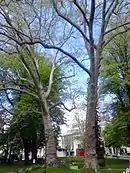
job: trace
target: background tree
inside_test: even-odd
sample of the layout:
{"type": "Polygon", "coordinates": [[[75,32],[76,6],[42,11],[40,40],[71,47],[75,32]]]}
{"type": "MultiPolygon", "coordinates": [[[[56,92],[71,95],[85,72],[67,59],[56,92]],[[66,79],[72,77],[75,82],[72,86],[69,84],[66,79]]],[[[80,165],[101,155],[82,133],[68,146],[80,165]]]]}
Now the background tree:
{"type": "MultiPolygon", "coordinates": [[[[30,75],[30,73],[27,73],[29,69],[29,71],[35,74],[36,70],[36,68],[33,69],[32,65],[32,59],[28,57],[28,59],[26,56],[26,61],[22,64],[19,62],[19,55],[8,55],[2,54],[1,57],[1,62],[3,62],[3,66],[1,69],[2,73],[4,70],[5,74],[5,75],[2,81],[1,86],[1,90],[8,91],[13,90],[18,91],[18,95],[20,94],[21,96],[21,92],[23,92],[31,96],[35,97],[36,98],[32,99],[32,103],[26,107],[25,103],[22,105],[22,101],[20,106],[24,106],[23,107],[23,111],[26,108],[28,113],[28,109],[32,109],[30,105],[33,105],[33,100],[35,101],[36,99],[37,104],[39,105],[39,101],[37,96],[37,92],[34,84],[30,75]],[[26,68],[26,63],[28,63],[27,68],[26,68]],[[23,65],[24,64],[25,66],[21,66],[22,65],[23,65]],[[10,69],[10,65],[12,65],[11,67],[10,69]],[[21,68],[19,69],[20,65],[21,68]]],[[[48,103],[50,106],[50,108],[56,111],[56,109],[54,105],[57,100],[59,101],[59,93],[63,86],[61,82],[60,73],[59,68],[58,70],[57,68],[55,77],[55,81],[53,84],[53,88],[50,95],[49,94],[48,103]]],[[[51,72],[50,82],[52,82],[52,79],[53,73],[50,68],[52,68],[50,66],[45,59],[43,60],[39,55],[39,71],[37,72],[40,76],[41,84],[46,90],[49,77],[49,75],[51,72]]],[[[49,123],[51,123],[52,131],[54,134],[53,127],[54,126],[56,126],[56,118],[60,124],[60,115],[58,116],[55,112],[54,117],[55,115],[55,120],[51,121],[51,115],[49,120],[48,118],[49,123]]],[[[51,154],[55,153],[54,154],[56,160],[56,144],[55,135],[53,134],[54,141],[54,146],[50,146],[53,147],[55,146],[55,151],[54,149],[53,153],[48,148],[47,152],[51,152],[51,154]]],[[[41,115],[45,115],[45,111],[41,113],[41,106],[38,106],[37,107],[34,112],[34,107],[33,109],[34,113],[39,113],[39,107],[40,109],[40,113],[41,115]]],[[[26,117],[22,120],[24,121],[27,117],[25,116],[27,112],[22,112],[22,114],[17,114],[23,117],[26,117]]],[[[27,129],[32,132],[32,129],[24,128],[24,134],[27,129]]],[[[29,121],[25,121],[27,124],[25,126],[29,127],[29,121]]],[[[50,163],[54,161],[52,157],[51,158],[52,159],[47,162],[50,163]]],[[[37,81],[37,77],[38,76],[33,76],[34,78],[36,77],[36,81],[35,82],[37,81]]],[[[35,122],[33,127],[35,126],[36,121],[34,121],[35,122]]],[[[44,129],[46,125],[48,124],[44,124],[44,129]]],[[[34,115],[32,112],[30,115],[34,115]]],[[[21,121],[19,116],[18,120],[20,120],[21,121]]],[[[23,60],[24,62],[24,57],[21,61],[23,60]]],[[[48,160],[49,158],[49,153],[48,155],[48,160]]],[[[32,118],[32,123],[33,121],[33,119],[32,118]]],[[[49,139],[51,140],[50,136],[49,139]]],[[[25,95],[24,95],[24,96],[28,97],[25,95]]],[[[41,96],[42,95],[38,96],[41,97],[41,96]]],[[[59,113],[61,113],[60,110],[59,113]]],[[[38,59],[38,54],[37,57],[38,59]]],[[[50,87],[49,90],[51,89],[50,87]]],[[[41,100],[40,103],[41,105],[41,100]]]]}
{"type": "Polygon", "coordinates": [[[117,118],[119,119],[115,119],[111,122],[106,125],[104,132],[104,138],[106,146],[113,146],[115,148],[120,148],[122,146],[129,146],[128,136],[128,132],[126,120],[126,116],[123,117],[123,116],[119,117],[117,118]]]}
{"type": "Polygon", "coordinates": [[[129,82],[130,69],[129,65],[130,53],[129,48],[130,50],[130,37],[129,32],[125,32],[127,33],[121,34],[115,38],[107,48],[106,51],[106,57],[104,58],[102,67],[101,71],[102,79],[101,77],[102,83],[102,87],[101,89],[103,94],[107,95],[108,94],[113,95],[114,100],[113,101],[110,105],[112,119],[111,123],[107,125],[106,130],[105,128],[106,136],[105,134],[106,143],[117,146],[119,146],[123,145],[128,146],[130,143],[129,133],[130,125],[130,108],[129,110],[130,104],[130,80],[129,82]]]}
{"type": "Polygon", "coordinates": [[[76,138],[78,140],[81,142],[81,145],[84,149],[84,140],[85,124],[85,120],[86,106],[83,104],[79,105],[77,107],[73,112],[74,115],[72,127],[71,131],[75,134],[77,135],[76,138]]]}

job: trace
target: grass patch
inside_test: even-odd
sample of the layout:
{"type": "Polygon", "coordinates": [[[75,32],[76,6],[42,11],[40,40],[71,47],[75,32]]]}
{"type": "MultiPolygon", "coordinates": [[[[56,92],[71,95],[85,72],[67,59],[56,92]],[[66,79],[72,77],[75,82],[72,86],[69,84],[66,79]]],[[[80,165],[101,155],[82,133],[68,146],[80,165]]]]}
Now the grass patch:
{"type": "Polygon", "coordinates": [[[17,163],[12,165],[6,164],[0,164],[0,173],[7,173],[10,172],[8,173],[13,172],[21,168],[25,168],[24,164],[22,163],[17,163]]]}
{"type": "Polygon", "coordinates": [[[5,173],[12,172],[19,169],[19,168],[23,168],[21,167],[12,166],[6,165],[8,166],[1,166],[0,164],[0,173],[5,173]]]}
{"type": "Polygon", "coordinates": [[[119,169],[126,169],[129,165],[129,160],[117,159],[104,159],[106,160],[106,164],[105,168],[119,169]]]}
{"type": "MultiPolygon", "coordinates": [[[[87,169],[78,170],[77,172],[75,171],[70,170],[66,168],[48,168],[47,171],[47,173],[95,173],[93,170],[87,169]]],[[[96,173],[121,173],[124,171],[122,170],[100,170],[96,173]]],[[[43,173],[43,168],[41,169],[39,169],[35,171],[31,172],[32,173],[43,173]]]]}
{"type": "MultiPolygon", "coordinates": [[[[93,171],[91,170],[80,169],[80,170],[76,172],[76,171],[69,170],[69,164],[72,162],[74,162],[78,164],[82,164],[82,166],[84,161],[82,157],[69,157],[67,158],[57,158],[61,161],[67,161],[67,165],[65,166],[60,165],[60,167],[56,168],[49,168],[47,169],[47,173],[93,173],[93,171]]],[[[97,172],[100,173],[122,173],[124,169],[125,170],[129,165],[129,164],[128,160],[114,159],[105,159],[106,161],[106,166],[102,168],[97,172]]],[[[0,165],[0,173],[10,173],[15,171],[19,169],[20,168],[24,168],[26,167],[22,164],[24,163],[16,163],[18,164],[10,165],[0,165]]],[[[39,168],[39,169],[34,170],[29,173],[43,173],[43,168],[39,168]]]]}
{"type": "MultiPolygon", "coordinates": [[[[117,169],[126,169],[129,165],[129,160],[118,159],[112,158],[113,159],[109,158],[106,158],[105,161],[105,167],[102,167],[102,169],[108,169],[106,168],[117,169]]],[[[82,168],[84,164],[84,158],[82,157],[60,157],[62,158],[58,158],[59,162],[59,165],[61,165],[61,167],[69,167],[69,166],[72,162],[76,163],[79,167],[80,168],[82,168]]]]}

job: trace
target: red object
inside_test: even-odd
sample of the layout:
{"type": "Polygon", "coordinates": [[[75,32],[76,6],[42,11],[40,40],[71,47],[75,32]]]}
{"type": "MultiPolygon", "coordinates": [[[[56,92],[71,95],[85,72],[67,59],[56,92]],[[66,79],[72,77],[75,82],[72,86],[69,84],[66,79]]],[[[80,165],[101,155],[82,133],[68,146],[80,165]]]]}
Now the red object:
{"type": "Polygon", "coordinates": [[[78,149],[80,148],[76,149],[76,156],[84,156],[84,149],[78,149]]]}

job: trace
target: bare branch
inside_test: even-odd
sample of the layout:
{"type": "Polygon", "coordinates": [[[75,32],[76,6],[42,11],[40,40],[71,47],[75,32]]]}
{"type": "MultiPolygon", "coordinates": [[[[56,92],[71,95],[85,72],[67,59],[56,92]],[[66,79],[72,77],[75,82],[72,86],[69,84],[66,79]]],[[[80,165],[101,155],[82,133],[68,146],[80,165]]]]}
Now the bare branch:
{"type": "Polygon", "coordinates": [[[32,69],[31,71],[30,67],[26,61],[24,57],[19,50],[20,49],[17,49],[19,53],[21,62],[31,77],[34,83],[34,85],[38,92],[39,89],[35,75],[34,76],[32,69]]]}
{"type": "Polygon", "coordinates": [[[86,22],[89,27],[89,22],[86,16],[86,14],[79,4],[78,5],[77,0],[74,0],[74,4],[75,4],[82,14],[84,18],[84,19],[86,22]]]}
{"type": "Polygon", "coordinates": [[[2,35],[10,39],[19,45],[20,45],[20,41],[16,39],[18,38],[15,37],[10,35],[5,32],[0,32],[0,35],[2,35]]]}
{"type": "Polygon", "coordinates": [[[51,91],[53,82],[54,72],[56,68],[55,67],[55,62],[53,62],[51,72],[50,71],[49,83],[47,91],[45,93],[46,99],[48,97],[51,91]]]}
{"type": "MultiPolygon", "coordinates": [[[[118,4],[118,0],[113,1],[116,3],[114,4],[113,2],[111,8],[109,9],[108,7],[109,11],[108,9],[108,14],[105,21],[106,21],[105,25],[105,29],[106,28],[112,15],[118,4]]],[[[105,13],[105,15],[106,15],[106,14],[105,13]]]]}
{"type": "Polygon", "coordinates": [[[75,76],[75,74],[68,76],[64,76],[62,77],[57,79],[57,80],[68,79],[75,76]]]}
{"type": "Polygon", "coordinates": [[[0,87],[0,91],[13,90],[26,93],[27,94],[36,98],[38,98],[37,95],[33,94],[33,93],[26,90],[23,90],[19,88],[9,87],[0,87]]]}
{"type": "Polygon", "coordinates": [[[74,105],[75,106],[70,109],[66,107],[64,103],[61,103],[61,104],[67,111],[71,112],[72,110],[76,109],[76,106],[74,105]]]}
{"type": "Polygon", "coordinates": [[[62,53],[66,55],[72,59],[73,59],[73,61],[81,67],[84,71],[88,73],[89,76],[91,76],[91,75],[90,71],[86,68],[85,67],[85,66],[80,63],[75,57],[61,48],[56,46],[49,45],[45,44],[40,41],[41,42],[37,41],[39,42],[34,42],[34,44],[37,43],[41,44],[44,48],[49,49],[54,49],[58,50],[62,53]]]}
{"type": "Polygon", "coordinates": [[[13,81],[9,81],[2,83],[4,82],[0,83],[0,86],[3,85],[1,86],[11,83],[15,82],[12,80],[13,81]]]}
{"type": "Polygon", "coordinates": [[[104,21],[105,24],[105,19],[106,13],[105,15],[106,5],[106,0],[103,1],[102,14],[102,25],[104,21]]]}
{"type": "Polygon", "coordinates": [[[1,107],[5,110],[5,111],[11,115],[13,115],[13,112],[9,111],[3,104],[0,98],[1,107]]]}
{"type": "Polygon", "coordinates": [[[107,15],[114,3],[114,0],[112,0],[112,1],[107,10],[105,13],[105,15],[107,15]]]}
{"type": "Polygon", "coordinates": [[[53,109],[55,107],[59,105],[62,105],[64,108],[65,109],[70,112],[75,109],[76,109],[76,106],[74,105],[75,106],[70,109],[66,107],[64,103],[60,101],[61,102],[58,102],[52,105],[49,109],[53,109]]]}
{"type": "Polygon", "coordinates": [[[21,46],[26,44],[31,45],[37,44],[41,44],[44,48],[49,49],[55,49],[66,55],[72,59],[73,59],[75,63],[79,65],[83,70],[89,74],[90,77],[91,75],[90,71],[86,68],[85,67],[85,66],[80,63],[75,57],[66,51],[61,48],[56,46],[50,45],[44,43],[40,40],[36,41],[22,41],[22,42],[11,36],[5,33],[1,32],[0,33],[0,34],[6,36],[8,38],[9,38],[15,42],[19,45],[21,46]]]}
{"type": "Polygon", "coordinates": [[[80,27],[73,22],[71,20],[60,13],[55,2],[54,1],[54,0],[53,1],[53,3],[55,10],[59,16],[69,23],[70,24],[75,28],[78,30],[85,40],[89,43],[90,42],[88,38],[80,28],[80,27]]]}
{"type": "Polygon", "coordinates": [[[24,78],[19,77],[21,78],[19,79],[28,83],[29,83],[29,84],[34,86],[34,83],[28,79],[24,78]]]}
{"type": "Polygon", "coordinates": [[[15,50],[14,52],[8,51],[3,48],[0,47],[0,51],[7,53],[8,55],[17,54],[17,52],[15,50]]]}
{"type": "Polygon", "coordinates": [[[110,37],[110,39],[106,42],[104,42],[103,46],[105,47],[107,45],[117,36],[121,34],[125,33],[130,30],[129,28],[125,30],[120,32],[116,33],[110,37]]]}
{"type": "Polygon", "coordinates": [[[7,25],[0,24],[0,26],[11,29],[12,31],[15,31],[16,34],[17,34],[17,36],[22,40],[21,36],[24,36],[30,40],[31,40],[31,37],[30,37],[23,32],[22,32],[21,31],[16,29],[17,28],[12,25],[9,15],[5,11],[6,11],[1,8],[2,12],[0,12],[0,14],[4,17],[5,20],[5,19],[8,25],[10,26],[7,26],[7,25]],[[22,35],[20,36],[20,35],[22,35]],[[3,12],[3,13],[2,13],[3,12]]]}
{"type": "MultiPolygon", "coordinates": [[[[91,9],[89,21],[89,26],[91,31],[93,30],[92,27],[93,29],[93,24],[95,11],[95,0],[92,0],[91,3],[91,9]]],[[[91,33],[91,34],[92,34],[93,33],[91,33]]]]}
{"type": "Polygon", "coordinates": [[[130,22],[129,22],[122,24],[111,29],[105,32],[104,35],[108,34],[113,31],[117,29],[130,24],[130,22]]]}
{"type": "Polygon", "coordinates": [[[12,105],[10,106],[14,106],[14,104],[10,98],[7,92],[7,90],[5,90],[5,92],[8,102],[12,105]]]}
{"type": "Polygon", "coordinates": [[[96,60],[96,71],[98,75],[99,71],[98,73],[99,69],[101,58],[101,51],[103,43],[104,38],[104,34],[106,27],[105,22],[106,24],[105,20],[106,16],[105,12],[106,8],[106,0],[103,1],[102,10],[102,18],[101,27],[99,40],[97,45],[97,49],[96,56],[97,57],[96,60]]]}

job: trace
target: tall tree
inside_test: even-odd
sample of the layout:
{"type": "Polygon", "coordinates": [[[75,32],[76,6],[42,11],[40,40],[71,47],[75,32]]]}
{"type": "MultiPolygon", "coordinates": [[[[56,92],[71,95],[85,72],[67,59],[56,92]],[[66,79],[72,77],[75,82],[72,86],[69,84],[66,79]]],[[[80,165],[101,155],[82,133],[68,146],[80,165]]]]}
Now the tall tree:
{"type": "Polygon", "coordinates": [[[112,41],[110,45],[106,48],[106,52],[105,54],[106,56],[103,61],[101,71],[101,79],[102,83],[101,87],[102,93],[106,95],[109,94],[113,95],[114,99],[110,106],[112,117],[112,123],[106,127],[106,131],[109,130],[106,134],[106,136],[107,142],[112,144],[119,145],[129,145],[130,137],[129,139],[130,118],[130,108],[129,110],[130,104],[130,80],[129,82],[130,74],[130,68],[129,64],[130,60],[130,50],[129,52],[130,44],[130,36],[128,31],[127,33],[121,34],[112,41]]]}
{"type": "MultiPolygon", "coordinates": [[[[5,75],[1,83],[1,87],[0,90],[8,91],[13,90],[18,91],[19,95],[22,91],[23,92],[35,98],[36,101],[39,102],[40,106],[40,112],[44,121],[43,122],[45,130],[45,134],[48,136],[47,149],[47,160],[48,164],[55,163],[56,161],[56,142],[53,127],[53,122],[50,115],[51,109],[55,107],[55,103],[58,99],[59,102],[59,95],[60,91],[63,87],[61,81],[61,73],[58,68],[56,70],[54,63],[51,67],[51,63],[47,62],[48,61],[41,57],[39,55],[29,51],[29,54],[27,54],[22,52],[18,55],[19,54],[14,54],[10,55],[6,54],[1,54],[1,62],[3,62],[3,67],[2,65],[1,70],[5,75]],[[40,97],[44,96],[44,99],[48,98],[48,102],[47,99],[43,104],[43,98],[40,97]],[[43,90],[47,90],[46,93],[43,94],[43,90]],[[53,74],[55,78],[55,79],[54,83],[53,81],[53,74]],[[45,115],[48,113],[45,111],[48,111],[49,116],[45,115]],[[19,68],[21,65],[21,69],[19,68]],[[54,75],[54,71],[55,69],[55,73],[54,75]]],[[[35,111],[38,109],[39,111],[39,106],[35,111]]],[[[59,118],[58,116],[57,119],[59,118]]]]}
{"type": "MultiPolygon", "coordinates": [[[[130,22],[125,18],[129,11],[128,7],[129,3],[125,0],[124,1],[120,0],[106,1],[107,0],[99,1],[94,1],[96,0],[88,1],[84,0],[80,1],[76,0],[72,1],[57,0],[47,1],[49,2],[43,1],[28,1],[23,1],[9,2],[3,1],[1,3],[1,18],[2,18],[0,35],[2,35],[8,44],[7,48],[11,44],[17,45],[21,47],[28,48],[28,46],[36,44],[43,47],[47,49],[53,49],[57,50],[66,56],[70,58],[82,68],[86,72],[89,77],[88,91],[87,98],[87,111],[86,120],[85,141],[86,145],[85,160],[85,165],[88,167],[97,168],[97,158],[99,146],[100,142],[97,141],[97,112],[96,108],[98,99],[98,80],[99,72],[102,56],[103,48],[115,37],[120,33],[125,32],[130,28],[125,29],[118,33],[116,31],[117,29],[130,24],[130,22]],[[81,49],[87,58],[87,60],[89,56],[89,65],[84,65],[76,56],[81,49]],[[111,27],[110,23],[115,20],[122,15],[123,13],[123,20],[116,26],[111,27]],[[113,34],[111,38],[107,39],[105,37],[111,33],[113,34]],[[72,43],[71,48],[67,45],[72,43]],[[52,28],[54,28],[54,33],[52,32],[52,28]],[[28,9],[30,9],[29,12],[31,13],[27,13],[28,9]],[[24,28],[20,27],[24,24],[24,28]],[[59,25],[61,29],[59,33],[59,25]],[[52,9],[51,6],[51,1],[52,3],[52,9]],[[14,9],[15,7],[15,13],[13,9],[14,9]]],[[[50,77],[50,84],[47,91],[43,93],[43,89],[39,83],[36,87],[40,93],[39,98],[43,104],[41,104],[41,108],[45,111],[47,116],[44,116],[44,122],[47,122],[48,126],[47,129],[51,129],[51,127],[48,123],[48,117],[50,117],[47,104],[47,99],[50,92],[52,78],[54,70],[54,63],[50,77]]],[[[2,39],[1,41],[5,43],[2,39]]],[[[34,78],[34,74],[32,77],[34,78]]]]}

